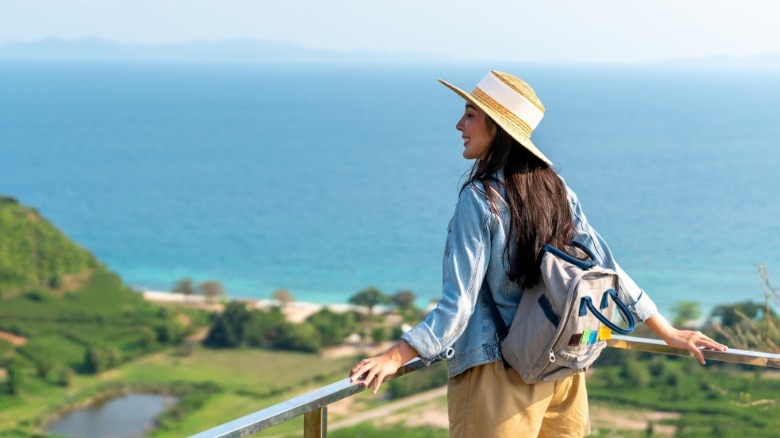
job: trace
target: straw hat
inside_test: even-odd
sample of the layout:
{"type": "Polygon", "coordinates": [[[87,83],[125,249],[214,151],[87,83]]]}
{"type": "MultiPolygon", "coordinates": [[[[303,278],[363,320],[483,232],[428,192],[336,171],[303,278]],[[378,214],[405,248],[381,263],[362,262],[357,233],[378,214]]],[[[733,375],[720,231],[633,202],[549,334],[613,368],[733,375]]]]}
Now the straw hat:
{"type": "Polygon", "coordinates": [[[545,109],[533,90],[526,82],[512,75],[493,70],[484,77],[470,93],[464,91],[441,79],[439,81],[465,99],[472,102],[481,109],[510,135],[529,151],[552,167],[552,162],[535,146],[530,137],[533,131],[542,119],[545,109]]]}

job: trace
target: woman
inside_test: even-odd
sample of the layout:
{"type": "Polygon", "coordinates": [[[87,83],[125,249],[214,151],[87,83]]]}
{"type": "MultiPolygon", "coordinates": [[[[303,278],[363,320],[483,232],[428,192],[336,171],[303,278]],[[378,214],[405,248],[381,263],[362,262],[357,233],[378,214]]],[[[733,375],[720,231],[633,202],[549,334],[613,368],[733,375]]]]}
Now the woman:
{"type": "Polygon", "coordinates": [[[463,158],[476,160],[467,181],[462,188],[450,226],[444,254],[442,298],[424,321],[403,335],[401,341],[382,355],[362,360],[351,371],[351,379],[377,391],[385,378],[412,358],[419,357],[427,364],[437,358],[448,358],[448,406],[451,437],[535,436],[578,437],[590,434],[584,375],[578,374],[557,381],[526,384],[513,369],[503,366],[494,322],[486,296],[491,293],[505,322],[511,322],[523,291],[540,281],[539,257],[542,246],[549,243],[560,248],[574,239],[589,248],[604,266],[618,271],[629,296],[625,297],[633,314],[671,346],[688,349],[704,364],[700,347],[721,350],[727,348],[699,332],[677,330],[660,314],[652,301],[616,264],[607,245],[588,223],[574,194],[551,168],[551,162],[531,141],[531,133],[543,117],[544,107],[530,86],[512,75],[491,71],[470,94],[446,82],[440,81],[466,100],[464,114],[456,126],[464,141],[463,158]]]}

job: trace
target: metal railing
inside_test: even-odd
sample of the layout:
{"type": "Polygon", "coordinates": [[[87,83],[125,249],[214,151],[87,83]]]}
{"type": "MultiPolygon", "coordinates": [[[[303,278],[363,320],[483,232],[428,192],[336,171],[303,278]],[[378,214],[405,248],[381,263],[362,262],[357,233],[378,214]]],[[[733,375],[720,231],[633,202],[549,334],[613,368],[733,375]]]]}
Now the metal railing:
{"type": "MultiPolygon", "coordinates": [[[[304,414],[304,438],[326,437],[327,432],[327,405],[366,390],[362,385],[350,382],[348,377],[337,382],[213,428],[195,435],[189,438],[229,438],[246,437],[304,414]]],[[[726,362],[744,364],[768,368],[780,369],[780,354],[776,354],[744,350],[730,349],[724,352],[703,350],[705,359],[726,362]]],[[[667,346],[663,341],[653,339],[614,335],[607,343],[610,348],[683,356],[693,356],[690,351],[667,346]]],[[[396,374],[387,378],[388,380],[402,376],[425,366],[416,358],[400,368],[396,374]]]]}

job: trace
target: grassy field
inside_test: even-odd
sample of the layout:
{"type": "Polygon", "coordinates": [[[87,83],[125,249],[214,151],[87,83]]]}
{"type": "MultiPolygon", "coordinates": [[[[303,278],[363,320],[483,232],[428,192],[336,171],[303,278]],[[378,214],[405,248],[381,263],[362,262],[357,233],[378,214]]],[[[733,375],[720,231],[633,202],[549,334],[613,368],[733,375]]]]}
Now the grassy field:
{"type": "Polygon", "coordinates": [[[588,381],[589,398],[604,403],[633,408],[678,413],[680,418],[665,423],[674,425],[677,429],[676,436],[726,436],[775,437],[780,429],[780,404],[777,397],[780,392],[780,380],[773,378],[765,378],[760,369],[713,362],[707,368],[690,359],[631,352],[609,352],[620,359],[617,363],[598,367],[588,381]]]}
{"type": "MultiPolygon", "coordinates": [[[[14,436],[1,432],[18,424],[19,420],[34,420],[66,400],[79,401],[120,383],[131,388],[168,388],[175,384],[214,383],[219,390],[204,397],[202,405],[154,432],[152,437],[181,437],[200,432],[344,378],[354,358],[326,359],[320,355],[251,349],[210,350],[194,343],[138,358],[97,376],[75,375],[69,388],[55,387],[30,375],[23,396],[15,399],[5,398],[6,404],[0,407],[0,436],[14,436]]],[[[736,368],[716,366],[704,369],[691,360],[657,356],[650,357],[620,352],[615,364],[608,364],[597,369],[588,381],[591,404],[607,410],[606,416],[634,417],[639,426],[624,428],[599,423],[594,417],[594,436],[645,436],[644,425],[649,423],[653,413],[673,412],[677,414],[653,420],[657,437],[661,429],[677,431],[678,436],[772,436],[779,425],[777,394],[780,389],[780,381],[736,368]]],[[[442,397],[433,402],[394,412],[392,417],[333,431],[328,435],[335,436],[446,436],[446,429],[417,423],[415,418],[435,412],[446,417],[446,403],[442,397]]],[[[350,399],[346,409],[329,411],[329,421],[383,406],[382,396],[374,397],[365,392],[350,399]]],[[[256,436],[300,436],[303,420],[299,417],[263,432],[256,436]]]]}
{"type": "MultiPolygon", "coordinates": [[[[16,426],[20,421],[34,419],[64,400],[78,399],[80,394],[90,393],[96,388],[120,382],[131,387],[165,387],[174,382],[194,383],[211,381],[219,385],[220,391],[206,400],[202,407],[188,414],[168,428],[158,430],[153,437],[180,437],[196,433],[272,405],[293,396],[345,377],[349,368],[353,363],[352,359],[324,359],[318,355],[257,350],[214,350],[194,346],[185,357],[173,349],[140,358],[97,376],[76,375],[70,388],[56,388],[31,378],[23,397],[2,407],[0,415],[0,431],[16,426]]],[[[271,432],[275,434],[301,429],[302,422],[290,422],[271,432]]]]}
{"type": "MultiPolygon", "coordinates": [[[[211,350],[196,346],[189,356],[181,357],[169,352],[155,354],[132,363],[116,371],[116,377],[131,382],[174,381],[202,381],[206,375],[222,388],[221,392],[207,400],[203,407],[193,412],[171,429],[158,431],[153,437],[178,437],[195,433],[251,413],[328,383],[346,377],[348,369],[354,362],[350,359],[325,360],[319,355],[258,350],[211,350]]],[[[280,427],[286,429],[300,430],[301,424],[286,424],[280,427]]]]}
{"type": "MultiPolygon", "coordinates": [[[[138,294],[127,289],[116,276],[107,272],[95,271],[78,290],[66,293],[58,293],[50,290],[38,289],[3,299],[3,304],[0,308],[0,329],[26,338],[30,341],[18,350],[19,354],[34,363],[44,361],[75,368],[83,361],[86,348],[91,345],[106,346],[116,351],[119,360],[127,360],[162,347],[177,337],[183,336],[188,328],[179,324],[173,311],[148,303],[138,294]]],[[[0,348],[0,354],[7,355],[2,352],[8,348],[0,348]]]]}
{"type": "MultiPolygon", "coordinates": [[[[206,312],[176,307],[163,307],[144,301],[140,295],[127,289],[115,275],[100,268],[79,277],[79,283],[71,283],[64,274],[65,283],[77,285],[71,289],[35,286],[10,290],[0,296],[0,327],[7,339],[0,339],[0,368],[16,370],[18,394],[12,393],[10,381],[0,381],[0,436],[31,436],[42,431],[43,425],[63,412],[93,403],[101,399],[132,391],[171,393],[180,396],[180,402],[161,418],[161,426],[151,435],[157,437],[182,437],[205,430],[346,377],[354,358],[324,359],[321,355],[257,349],[211,349],[203,347],[196,341],[177,346],[176,341],[208,324],[209,318],[206,312]],[[99,368],[90,368],[89,356],[96,352],[111,362],[99,368]],[[22,342],[15,347],[9,341],[22,342]]],[[[260,436],[300,432],[303,421],[299,418],[275,427],[260,436]]],[[[369,409],[378,400],[361,395],[353,410],[369,409]]]]}

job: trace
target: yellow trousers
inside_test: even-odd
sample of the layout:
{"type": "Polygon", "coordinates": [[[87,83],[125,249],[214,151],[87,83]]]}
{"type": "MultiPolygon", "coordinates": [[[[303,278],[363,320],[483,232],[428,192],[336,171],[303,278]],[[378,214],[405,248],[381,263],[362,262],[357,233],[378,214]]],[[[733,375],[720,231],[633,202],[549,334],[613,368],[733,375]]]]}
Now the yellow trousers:
{"type": "Polygon", "coordinates": [[[499,361],[471,368],[459,375],[448,380],[448,405],[450,438],[555,437],[583,437],[591,434],[584,374],[579,373],[558,381],[529,384],[524,383],[512,368],[505,369],[503,362],[499,361]]]}

